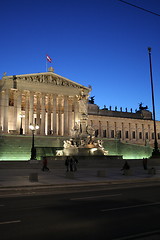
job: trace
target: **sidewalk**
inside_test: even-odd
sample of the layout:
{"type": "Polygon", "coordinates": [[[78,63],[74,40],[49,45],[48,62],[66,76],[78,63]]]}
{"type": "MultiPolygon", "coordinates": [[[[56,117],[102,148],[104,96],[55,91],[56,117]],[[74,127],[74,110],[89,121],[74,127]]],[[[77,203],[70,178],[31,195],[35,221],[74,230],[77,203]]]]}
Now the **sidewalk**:
{"type": "Polygon", "coordinates": [[[72,172],[69,173],[69,176],[66,175],[66,169],[52,169],[48,172],[44,172],[39,169],[0,169],[0,189],[5,188],[13,187],[36,186],[43,186],[56,185],[60,186],[61,185],[84,184],[100,183],[105,182],[103,183],[118,184],[128,182],[140,182],[144,181],[149,182],[156,181],[160,181],[160,166],[155,167],[156,171],[156,175],[148,174],[148,170],[144,170],[144,169],[140,167],[136,167],[131,170],[131,174],[126,176],[122,174],[124,173],[118,168],[112,168],[98,169],[94,168],[90,169],[89,168],[85,169],[80,169],[72,174],[72,172]],[[29,178],[33,175],[33,179],[29,178]]]}

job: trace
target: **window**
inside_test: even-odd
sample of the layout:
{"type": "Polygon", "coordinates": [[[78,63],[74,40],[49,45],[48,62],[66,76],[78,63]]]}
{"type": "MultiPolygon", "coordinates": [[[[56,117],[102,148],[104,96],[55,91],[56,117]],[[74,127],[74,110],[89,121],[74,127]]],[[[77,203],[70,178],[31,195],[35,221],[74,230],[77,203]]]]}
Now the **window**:
{"type": "Polygon", "coordinates": [[[95,137],[98,137],[98,130],[99,129],[95,130],[95,137]]]}
{"type": "Polygon", "coordinates": [[[153,140],[155,135],[153,131],[152,136],[152,138],[153,140]]]}
{"type": "Polygon", "coordinates": [[[158,133],[158,139],[160,139],[160,133],[158,133]]]}
{"type": "Polygon", "coordinates": [[[14,106],[14,99],[13,98],[9,98],[9,106],[14,106]]]}
{"type": "Polygon", "coordinates": [[[120,139],[121,137],[121,130],[117,131],[117,138],[120,139]]]}
{"type": "Polygon", "coordinates": [[[128,138],[129,136],[128,131],[126,131],[125,134],[125,138],[128,138]]]}
{"type": "Polygon", "coordinates": [[[145,138],[148,139],[148,132],[145,133],[145,138]]]}
{"type": "Polygon", "coordinates": [[[135,131],[133,131],[132,134],[132,138],[135,139],[135,131]]]}
{"type": "Polygon", "coordinates": [[[12,90],[9,95],[9,106],[14,106],[14,92],[12,90]]]}
{"type": "Polygon", "coordinates": [[[139,139],[142,139],[142,132],[139,132],[139,139]]]}
{"type": "Polygon", "coordinates": [[[103,137],[107,138],[106,137],[106,130],[103,130],[103,137]]]}
{"type": "Polygon", "coordinates": [[[111,130],[111,138],[114,138],[114,130],[111,130]]]}

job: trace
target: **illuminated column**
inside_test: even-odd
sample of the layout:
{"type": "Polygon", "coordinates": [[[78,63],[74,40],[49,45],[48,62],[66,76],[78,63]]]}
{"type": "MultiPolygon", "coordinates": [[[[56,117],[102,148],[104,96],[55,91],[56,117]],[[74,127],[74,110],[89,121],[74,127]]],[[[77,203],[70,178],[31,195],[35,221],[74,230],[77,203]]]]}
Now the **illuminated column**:
{"type": "MultiPolygon", "coordinates": [[[[2,130],[2,104],[0,104],[0,134],[2,130]]],[[[0,91],[0,103],[2,103],[2,91],[0,91]]]]}
{"type": "Polygon", "coordinates": [[[124,140],[124,123],[122,121],[122,140],[124,140]]]}
{"type": "Polygon", "coordinates": [[[99,132],[98,130],[99,134],[98,134],[100,138],[102,136],[101,131],[102,133],[102,124],[100,120],[99,123],[99,132]]]}
{"type": "Polygon", "coordinates": [[[108,139],[109,137],[109,121],[107,121],[107,134],[106,135],[108,139]]]}
{"type": "Polygon", "coordinates": [[[144,124],[142,124],[142,136],[143,142],[145,140],[144,131],[144,124]]]}
{"type": "Polygon", "coordinates": [[[17,113],[18,112],[17,103],[18,92],[16,91],[14,91],[14,124],[13,128],[16,130],[18,130],[17,127],[17,123],[21,121],[19,121],[20,118],[17,113]]]}
{"type": "Polygon", "coordinates": [[[51,124],[50,122],[51,127],[50,125],[51,131],[52,136],[53,134],[53,110],[54,112],[53,107],[53,94],[51,94],[50,97],[50,103],[51,107],[50,105],[51,117],[51,124]]]}
{"type": "Polygon", "coordinates": [[[129,123],[129,140],[131,140],[131,123],[129,123]]]}
{"type": "Polygon", "coordinates": [[[29,116],[29,123],[32,124],[33,124],[33,120],[34,106],[34,93],[32,92],[30,92],[30,103],[29,116]]]}
{"type": "Polygon", "coordinates": [[[148,139],[150,143],[151,138],[151,134],[150,125],[148,125],[148,139]]]}
{"type": "Polygon", "coordinates": [[[1,125],[4,132],[4,106],[5,102],[4,104],[5,98],[5,93],[3,90],[1,93],[1,125]]]}
{"type": "Polygon", "coordinates": [[[115,121],[114,124],[115,130],[114,137],[117,138],[117,125],[115,121]]]}
{"type": "Polygon", "coordinates": [[[72,125],[72,99],[69,99],[68,106],[68,126],[69,136],[71,134],[71,130],[73,126],[72,125]]]}
{"type": "Polygon", "coordinates": [[[48,128],[47,134],[50,135],[51,133],[51,97],[49,94],[48,99],[48,127],[47,130],[48,128]]]}
{"type": "Polygon", "coordinates": [[[138,128],[136,123],[135,125],[136,129],[135,133],[136,131],[136,141],[138,141],[138,128]]]}
{"type": "Polygon", "coordinates": [[[19,132],[20,130],[21,118],[20,120],[21,108],[22,96],[22,92],[18,91],[14,94],[16,95],[15,100],[16,100],[15,105],[15,110],[16,124],[16,131],[19,132]],[[16,115],[17,113],[17,117],[16,115]]]}
{"type": "Polygon", "coordinates": [[[8,133],[8,115],[9,101],[9,90],[7,90],[9,89],[5,90],[4,99],[4,117],[3,121],[5,122],[3,122],[4,130],[3,128],[4,133],[8,133]]]}
{"type": "Polygon", "coordinates": [[[77,97],[75,97],[74,100],[74,126],[77,121],[78,123],[79,118],[78,117],[78,112],[79,106],[77,97]]]}
{"type": "Polygon", "coordinates": [[[25,96],[25,134],[29,134],[29,93],[27,92],[25,96]]]}
{"type": "Polygon", "coordinates": [[[62,99],[63,98],[59,97],[58,102],[58,135],[61,136],[62,134],[62,99]]]}
{"type": "MultiPolygon", "coordinates": [[[[40,95],[38,92],[37,96],[37,100],[36,111],[36,124],[40,127],[40,114],[41,108],[40,99],[40,95]]],[[[40,128],[37,130],[37,134],[40,134],[40,128]]]]}
{"type": "Polygon", "coordinates": [[[45,135],[45,96],[46,95],[42,94],[42,98],[41,111],[41,120],[40,129],[40,133],[41,135],[45,135]]]}
{"type": "Polygon", "coordinates": [[[67,136],[69,132],[68,129],[68,96],[64,96],[64,136],[67,136]]]}
{"type": "Polygon", "coordinates": [[[52,106],[53,104],[53,120],[52,125],[53,135],[57,135],[57,95],[53,95],[52,106]]]}

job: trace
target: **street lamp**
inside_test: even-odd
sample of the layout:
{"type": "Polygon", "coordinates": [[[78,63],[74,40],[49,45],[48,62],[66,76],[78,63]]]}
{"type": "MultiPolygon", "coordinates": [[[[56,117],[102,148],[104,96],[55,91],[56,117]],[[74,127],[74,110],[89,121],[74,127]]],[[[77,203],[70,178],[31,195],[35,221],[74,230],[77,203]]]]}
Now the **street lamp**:
{"type": "Polygon", "coordinates": [[[153,81],[152,72],[152,68],[151,53],[151,49],[152,48],[148,47],[149,58],[150,70],[150,77],[151,83],[152,99],[152,103],[153,113],[154,129],[154,148],[152,153],[152,157],[159,156],[160,154],[158,147],[157,137],[156,130],[156,124],[155,115],[155,111],[154,96],[154,92],[153,81]]]}
{"type": "Polygon", "coordinates": [[[23,117],[24,119],[25,115],[21,113],[20,115],[19,113],[20,118],[21,118],[20,131],[20,135],[23,135],[22,120],[23,117]]]}
{"type": "Polygon", "coordinates": [[[36,160],[36,148],[34,146],[34,137],[35,131],[39,129],[39,126],[34,124],[30,124],[29,128],[32,132],[32,145],[31,152],[31,156],[30,160],[36,160]]]}

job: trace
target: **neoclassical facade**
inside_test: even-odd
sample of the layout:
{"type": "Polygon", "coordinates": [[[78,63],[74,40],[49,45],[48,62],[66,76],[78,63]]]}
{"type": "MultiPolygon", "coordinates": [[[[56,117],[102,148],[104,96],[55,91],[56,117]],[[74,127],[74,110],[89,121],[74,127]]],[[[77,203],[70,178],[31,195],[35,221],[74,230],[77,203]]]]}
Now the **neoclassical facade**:
{"type": "MultiPolygon", "coordinates": [[[[149,145],[152,147],[154,146],[155,135],[154,130],[154,123],[152,118],[152,114],[149,110],[141,108],[133,114],[132,109],[129,112],[126,108],[124,113],[121,108],[119,112],[116,107],[114,110],[108,109],[107,108],[101,109],[95,104],[89,104],[88,109],[89,115],[88,124],[94,127],[97,136],[103,138],[120,140],[123,143],[128,143],[142,145],[144,146],[149,145]]],[[[160,121],[156,121],[156,136],[158,144],[160,145],[160,121]]]]}
{"type": "MultiPolygon", "coordinates": [[[[107,139],[118,139],[122,142],[127,143],[131,143],[141,145],[149,145],[153,147],[154,143],[154,127],[151,112],[145,109],[139,109],[136,113],[125,111],[115,109],[115,110],[105,108],[101,109],[95,104],[88,103],[89,93],[91,89],[82,85],[72,81],[53,72],[51,67],[48,72],[42,73],[7,76],[4,75],[0,82],[0,128],[1,134],[10,135],[17,135],[21,134],[26,135],[31,135],[30,124],[37,124],[39,127],[35,135],[50,136],[71,137],[71,130],[78,124],[81,128],[82,132],[86,124],[93,127],[95,130],[95,135],[100,138],[107,139]]],[[[157,133],[157,139],[160,146],[160,122],[156,121],[157,133]]]]}
{"type": "Polygon", "coordinates": [[[29,127],[30,124],[37,124],[39,128],[36,133],[38,135],[69,136],[71,131],[75,124],[80,122],[82,108],[81,105],[81,100],[83,97],[83,104],[87,105],[87,97],[91,89],[58,75],[54,73],[52,67],[49,72],[33,74],[29,74],[9,76],[5,76],[1,79],[0,106],[0,118],[1,134],[18,134],[22,133],[26,135],[31,134],[29,127]],[[20,132],[21,128],[23,131],[20,132]]]}

